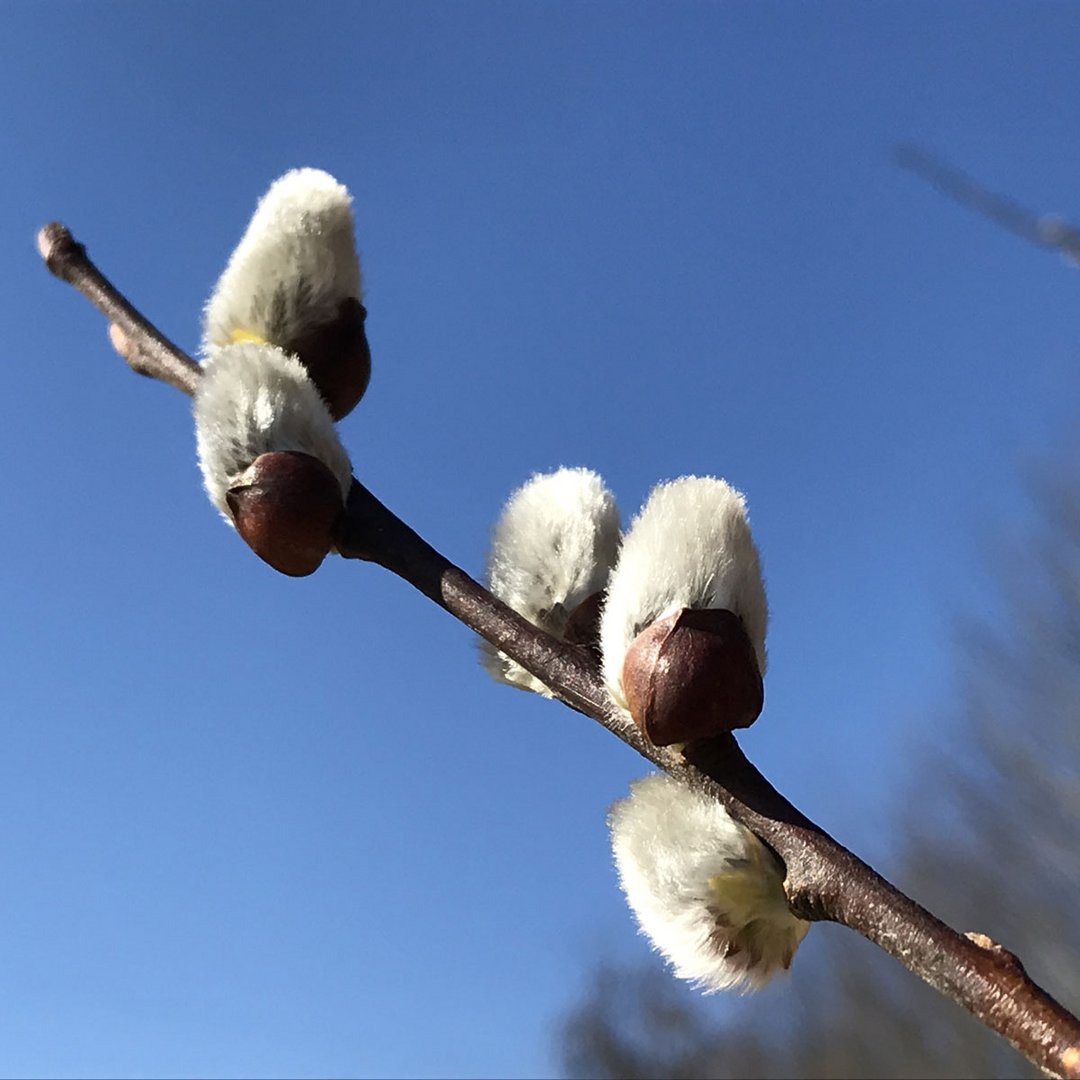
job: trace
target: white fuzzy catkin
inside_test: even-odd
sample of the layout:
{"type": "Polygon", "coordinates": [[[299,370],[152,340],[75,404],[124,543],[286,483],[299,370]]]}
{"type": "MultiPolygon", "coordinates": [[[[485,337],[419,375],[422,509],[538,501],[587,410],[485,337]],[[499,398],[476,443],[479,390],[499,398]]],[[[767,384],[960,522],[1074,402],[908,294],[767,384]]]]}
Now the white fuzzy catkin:
{"type": "Polygon", "coordinates": [[[346,188],[325,172],[312,168],[294,169],[275,181],[259,203],[243,237],[230,258],[204,311],[203,353],[236,341],[262,341],[285,346],[309,329],[333,321],[343,300],[353,297],[361,299],[361,277],[355,244],[351,197],[346,188]]]}
{"type": "Polygon", "coordinates": [[[622,889],[642,931],[680,977],[709,992],[738,987],[745,991],[759,988],[778,972],[787,969],[810,924],[792,915],[784,897],[782,864],[752,832],[734,820],[717,801],[661,773],[633,782],[630,796],[613,805],[609,818],[613,851],[622,889]]]}
{"type": "Polygon", "coordinates": [[[618,561],[612,572],[600,627],[605,679],[615,701],[625,709],[626,701],[622,688],[622,666],[626,651],[636,636],[653,622],[683,608],[731,610],[740,617],[755,651],[761,675],[766,669],[765,635],[767,624],[767,604],[758,554],[751,535],[743,496],[722,479],[690,476],[657,485],[625,535],[618,561]]]}
{"type": "Polygon", "coordinates": [[[300,451],[323,461],[337,479],[344,499],[351,484],[351,465],[328,411],[306,371],[297,359],[268,344],[242,343],[215,350],[206,363],[194,399],[198,458],[208,496],[228,522],[233,523],[224,496],[259,455],[272,451],[300,451]]]}
{"type": "MultiPolygon", "coordinates": [[[[487,580],[490,591],[533,624],[561,639],[573,610],[588,597],[604,589],[617,552],[619,540],[619,516],[615,500],[598,475],[584,468],[563,468],[548,474],[537,474],[511,495],[494,529],[487,561],[487,580]]],[[[551,697],[550,690],[514,661],[483,642],[481,655],[486,669],[499,680],[551,697]]]]}

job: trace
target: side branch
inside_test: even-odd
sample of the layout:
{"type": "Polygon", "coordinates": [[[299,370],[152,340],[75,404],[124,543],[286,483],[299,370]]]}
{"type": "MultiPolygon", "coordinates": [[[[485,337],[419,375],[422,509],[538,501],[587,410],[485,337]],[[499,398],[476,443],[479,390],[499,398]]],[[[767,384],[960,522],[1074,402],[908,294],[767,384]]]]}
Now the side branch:
{"type": "MultiPolygon", "coordinates": [[[[730,735],[690,744],[683,752],[653,746],[611,701],[595,658],[587,649],[557,641],[514,612],[434,549],[354,478],[336,545],[341,556],[375,562],[401,577],[535,675],[573,709],[597,721],[661,769],[719,799],[732,814],[774,849],[787,867],[785,886],[792,910],[804,919],[833,921],[849,927],[878,944],[908,968],[1007,1039],[1032,1062],[1051,1074],[1080,1079],[1080,1022],[1029,979],[1018,959],[980,935],[961,936],[907,897],[803,815],[755,769],[730,735]]],[[[93,265],[65,227],[53,223],[42,230],[38,242],[49,269],[81,291],[119,329],[112,334],[114,344],[135,370],[193,394],[202,369],[146,321],[93,265]]]]}

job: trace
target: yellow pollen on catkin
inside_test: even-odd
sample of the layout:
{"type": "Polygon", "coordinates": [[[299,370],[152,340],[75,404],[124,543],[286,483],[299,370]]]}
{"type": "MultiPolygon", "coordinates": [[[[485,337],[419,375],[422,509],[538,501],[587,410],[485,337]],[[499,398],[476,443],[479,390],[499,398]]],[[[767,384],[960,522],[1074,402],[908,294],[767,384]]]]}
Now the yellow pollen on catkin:
{"type": "Polygon", "coordinates": [[[230,343],[254,343],[262,345],[268,344],[267,340],[263,337],[255,332],[244,328],[234,328],[229,333],[229,339],[230,343]]]}

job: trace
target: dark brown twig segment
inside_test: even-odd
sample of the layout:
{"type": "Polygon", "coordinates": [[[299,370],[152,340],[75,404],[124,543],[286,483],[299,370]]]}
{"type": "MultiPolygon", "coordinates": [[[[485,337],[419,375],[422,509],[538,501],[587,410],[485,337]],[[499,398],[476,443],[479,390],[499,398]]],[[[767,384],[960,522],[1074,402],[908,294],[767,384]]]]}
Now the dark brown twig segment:
{"type": "MultiPolygon", "coordinates": [[[[981,935],[961,936],[912,901],[798,811],[747,760],[731,734],[691,744],[682,752],[649,744],[630,718],[610,702],[595,656],[585,648],[560,642],[528,623],[433,548],[354,479],[336,546],[343,557],[375,562],[403,578],[532,673],[575,710],[597,720],[643,756],[686,783],[708,791],[777,852],[788,870],[785,885],[793,912],[806,919],[834,921],[859,932],[1004,1037],[1035,1064],[1053,1075],[1080,1079],[1080,1022],[1029,979],[1017,958],[981,935]]],[[[83,249],[61,225],[51,225],[42,231],[41,248],[50,269],[84,293],[123,333],[121,355],[142,357],[138,370],[193,394],[201,369],[146,322],[89,262],[83,249]]]]}

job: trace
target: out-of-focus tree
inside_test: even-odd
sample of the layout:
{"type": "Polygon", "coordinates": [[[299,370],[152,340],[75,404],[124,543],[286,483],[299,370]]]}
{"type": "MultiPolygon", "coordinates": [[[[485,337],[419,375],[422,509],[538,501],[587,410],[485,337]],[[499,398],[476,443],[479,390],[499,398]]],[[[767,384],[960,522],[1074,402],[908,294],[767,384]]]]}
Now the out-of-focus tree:
{"type": "MultiPolygon", "coordinates": [[[[1080,892],[1080,474],[1036,481],[1037,523],[1023,543],[1013,543],[1003,559],[1003,616],[991,625],[965,625],[960,636],[958,698],[941,741],[913,762],[909,797],[898,812],[895,835],[904,838],[898,850],[897,878],[908,891],[955,925],[976,927],[1022,957],[1036,978],[1066,1006],[1080,1003],[1080,926],[1075,899],[1080,892]]],[[[736,1022],[718,1022],[710,1001],[675,982],[658,961],[640,970],[598,970],[585,997],[565,1020],[561,1035],[565,1073],[590,1078],[704,1077],[1037,1077],[1037,1071],[998,1037],[858,938],[818,926],[818,948],[796,958],[789,993],[772,997],[767,1009],[741,1008],[736,1022]]]]}

